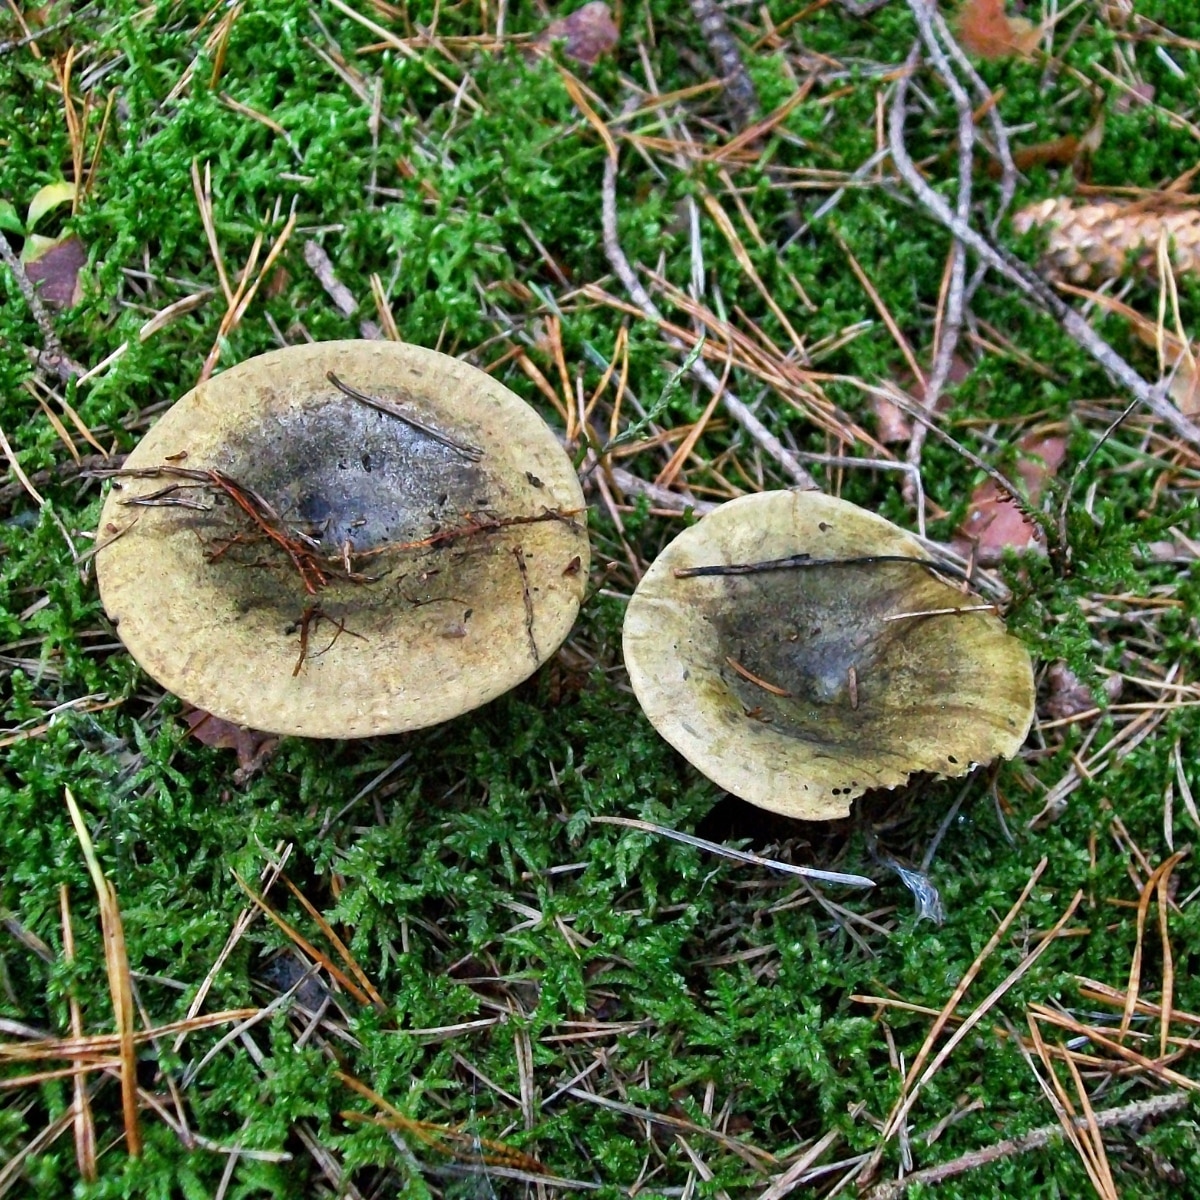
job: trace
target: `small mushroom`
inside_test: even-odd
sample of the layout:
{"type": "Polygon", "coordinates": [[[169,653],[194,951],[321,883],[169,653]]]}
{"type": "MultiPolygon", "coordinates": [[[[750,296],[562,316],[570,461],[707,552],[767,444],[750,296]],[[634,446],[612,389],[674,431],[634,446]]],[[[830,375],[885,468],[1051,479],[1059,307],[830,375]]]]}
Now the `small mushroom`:
{"type": "Polygon", "coordinates": [[[133,657],[163,686],[222,719],[274,733],[324,737],[359,737],[426,727],[469,711],[517,685],[558,648],[574,623],[587,577],[588,545],[582,494],[572,465],[549,427],[519,397],[478,369],[436,352],[403,343],[342,341],[298,346],[263,354],[197,386],[170,408],[118,471],[101,516],[97,575],[104,606],[133,657]]]}
{"type": "Polygon", "coordinates": [[[847,502],[818,493],[781,491],[748,496],[726,503],[677,537],[652,564],[631,599],[624,624],[624,656],[634,690],[652,725],[691,763],[722,787],[757,806],[800,819],[834,819],[848,814],[852,800],[870,788],[894,788],[919,771],[951,778],[1021,747],[1033,717],[1035,693],[1031,662],[1024,647],[980,601],[946,580],[913,537],[886,520],[847,502]]]}

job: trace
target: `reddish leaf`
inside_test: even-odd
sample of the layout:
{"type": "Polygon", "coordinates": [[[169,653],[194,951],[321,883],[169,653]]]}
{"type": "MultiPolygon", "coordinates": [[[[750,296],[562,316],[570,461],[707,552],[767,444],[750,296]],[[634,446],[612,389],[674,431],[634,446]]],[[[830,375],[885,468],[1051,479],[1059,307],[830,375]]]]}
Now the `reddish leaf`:
{"type": "Polygon", "coordinates": [[[872,401],[872,406],[877,422],[877,438],[884,445],[907,442],[912,436],[912,421],[904,411],[884,396],[876,396],[872,401]]]}
{"type": "MultiPolygon", "coordinates": [[[[1099,707],[1096,697],[1088,687],[1082,683],[1065,662],[1060,661],[1051,665],[1046,674],[1047,694],[1043,707],[1044,715],[1051,720],[1063,720],[1099,707]]],[[[1122,690],[1122,678],[1117,674],[1104,679],[1103,690],[1109,701],[1116,701],[1122,690]]]]}
{"type": "Polygon", "coordinates": [[[1154,85],[1144,82],[1138,82],[1128,85],[1128,90],[1122,91],[1121,95],[1117,97],[1113,104],[1113,112],[1124,113],[1136,108],[1153,103],[1156,93],[1156,89],[1154,85]]]}
{"type": "Polygon", "coordinates": [[[40,284],[41,297],[48,305],[58,308],[68,308],[79,302],[82,295],[79,279],[80,272],[87,260],[86,250],[77,236],[71,235],[38,247],[36,255],[25,260],[26,272],[30,280],[40,284]]]}
{"type": "MultiPolygon", "coordinates": [[[[904,411],[885,397],[877,396],[871,404],[877,419],[877,437],[885,444],[906,442],[912,437],[912,421],[904,411]]],[[[963,382],[972,374],[973,366],[959,354],[954,353],[945,384],[952,387],[963,382]]],[[[904,371],[899,378],[900,385],[919,403],[927,406],[925,383],[915,378],[910,372],[904,371]]],[[[948,398],[944,388],[939,396],[936,407],[939,412],[948,406],[948,398]]]]}
{"type": "Polygon", "coordinates": [[[604,0],[593,0],[566,16],[551,21],[536,40],[535,47],[547,50],[553,41],[565,41],[563,52],[566,57],[587,66],[593,66],[604,55],[612,51],[618,43],[619,33],[608,5],[604,0]]]}
{"type": "Polygon", "coordinates": [[[235,750],[239,766],[234,778],[241,785],[261,771],[278,747],[279,738],[273,735],[233,724],[200,709],[189,708],[182,714],[192,736],[203,744],[214,748],[235,750]]]}
{"type": "Polygon", "coordinates": [[[1009,18],[1005,12],[1005,0],[965,0],[957,15],[957,34],[964,48],[970,53],[982,58],[997,59],[1016,54],[1028,57],[1040,40],[1042,30],[1024,18],[1009,18]]]}
{"type": "MultiPolygon", "coordinates": [[[[1025,549],[1037,540],[1038,530],[993,480],[987,479],[973,493],[967,518],[955,539],[955,544],[965,552],[974,551],[978,560],[986,564],[998,561],[1005,548],[1025,549]]],[[[1024,436],[1018,444],[1021,456],[1017,465],[1017,474],[1030,504],[1037,504],[1042,494],[1046,480],[1060,468],[1066,455],[1066,438],[1059,434],[1045,434],[1034,431],[1024,436]]]]}

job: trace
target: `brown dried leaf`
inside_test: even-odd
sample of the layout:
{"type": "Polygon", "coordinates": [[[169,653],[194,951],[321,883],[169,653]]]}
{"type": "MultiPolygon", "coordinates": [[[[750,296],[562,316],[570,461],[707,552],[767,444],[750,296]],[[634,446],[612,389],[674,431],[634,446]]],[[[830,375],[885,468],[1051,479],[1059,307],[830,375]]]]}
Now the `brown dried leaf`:
{"type": "Polygon", "coordinates": [[[235,750],[239,764],[235,779],[240,784],[246,782],[264,768],[278,747],[280,738],[256,730],[236,725],[201,709],[189,708],[182,714],[192,736],[203,744],[214,748],[235,750]]]}
{"type": "Polygon", "coordinates": [[[957,32],[959,39],[968,52],[982,58],[995,59],[1016,55],[1028,58],[1041,40],[1042,30],[1026,19],[1006,16],[1004,0],[965,0],[957,15],[957,32]]]}
{"type": "MultiPolygon", "coordinates": [[[[912,421],[899,407],[883,396],[877,396],[871,404],[877,420],[877,436],[885,445],[906,442],[912,437],[912,421]]],[[[954,386],[963,382],[972,374],[973,365],[960,355],[954,353],[946,381],[946,386],[954,386]]],[[[917,380],[911,373],[906,371],[899,378],[900,386],[922,405],[928,407],[924,380],[917,380]]],[[[943,411],[949,405],[949,399],[944,388],[937,399],[936,410],[943,411]]]]}
{"type": "MultiPolygon", "coordinates": [[[[1045,716],[1051,720],[1063,720],[1099,707],[1096,697],[1088,687],[1082,683],[1065,662],[1059,661],[1051,665],[1046,675],[1047,695],[1043,708],[1045,716]]],[[[1115,701],[1120,695],[1123,681],[1119,675],[1112,675],[1105,680],[1103,689],[1109,701],[1115,701]]]]}
{"type": "Polygon", "coordinates": [[[70,308],[83,298],[79,275],[87,260],[87,252],[79,238],[73,234],[64,238],[42,241],[31,236],[29,243],[35,247],[32,254],[23,255],[28,278],[39,285],[41,297],[47,305],[57,308],[70,308]]]}
{"type": "Polygon", "coordinates": [[[555,40],[565,42],[563,52],[567,58],[589,67],[594,66],[601,57],[614,49],[619,39],[619,32],[607,3],[602,0],[593,0],[566,16],[552,20],[534,42],[535,48],[545,52],[555,40]]]}
{"type": "Polygon", "coordinates": [[[877,438],[884,444],[902,443],[909,441],[912,435],[912,423],[910,418],[895,404],[885,396],[879,395],[873,399],[872,406],[877,422],[877,438]]]}
{"type": "MultiPolygon", "coordinates": [[[[973,549],[979,561],[986,563],[998,561],[1004,549],[1025,549],[1036,541],[1039,531],[993,480],[988,479],[978,487],[972,497],[968,516],[955,540],[955,544],[968,551],[973,549]]],[[[1046,481],[1061,467],[1066,455],[1066,438],[1060,434],[1048,434],[1031,431],[1018,442],[1020,453],[1016,474],[1024,487],[1029,504],[1036,504],[1040,498],[1046,481]]]]}

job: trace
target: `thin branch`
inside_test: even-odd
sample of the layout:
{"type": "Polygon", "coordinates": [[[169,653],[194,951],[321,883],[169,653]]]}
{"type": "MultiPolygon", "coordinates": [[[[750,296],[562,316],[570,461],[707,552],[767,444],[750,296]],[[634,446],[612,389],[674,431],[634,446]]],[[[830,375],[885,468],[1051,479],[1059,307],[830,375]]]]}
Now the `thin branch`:
{"type": "Polygon", "coordinates": [[[634,818],[598,816],[592,818],[593,823],[619,826],[657,835],[736,861],[841,886],[868,888],[876,887],[875,882],[867,877],[849,873],[829,871],[786,863],[703,839],[666,827],[634,818]]]}
{"type": "Polygon", "coordinates": [[[730,30],[720,0],[690,0],[690,7],[707,45],[719,69],[723,73],[725,90],[739,127],[744,127],[752,121],[760,109],[759,99],[754,85],[745,67],[737,41],[730,30]]]}
{"type": "MultiPolygon", "coordinates": [[[[931,22],[933,11],[921,0],[909,0],[922,39],[952,96],[957,114],[958,152],[958,187],[955,212],[961,222],[969,223],[972,193],[975,134],[975,122],[970,98],[955,74],[939,43],[931,22]]],[[[922,403],[931,412],[935,410],[951,370],[962,326],[966,279],[966,254],[961,238],[955,237],[951,249],[949,285],[931,372],[925,382],[922,403]]],[[[914,466],[919,466],[928,426],[923,422],[913,427],[906,460],[914,466]]],[[[904,498],[910,505],[915,498],[910,478],[904,485],[904,498]]]]}
{"type": "Polygon", "coordinates": [[[39,40],[66,27],[75,21],[92,6],[89,4],[82,9],[57,22],[31,32],[20,38],[0,43],[0,57],[39,40]]]}
{"type": "Polygon", "coordinates": [[[919,60],[919,48],[914,48],[906,62],[904,74],[898,79],[889,117],[889,146],[896,169],[922,205],[969,248],[1059,322],[1067,334],[1098,363],[1116,385],[1126,390],[1190,445],[1200,448],[1200,429],[1169,402],[1162,384],[1152,386],[1072,308],[1061,299],[1045,279],[1016,256],[994,244],[954,213],[946,202],[921,176],[907,150],[904,140],[909,79],[919,60]]]}
{"type": "MultiPolygon", "coordinates": [[[[605,160],[602,190],[602,216],[604,249],[610,264],[632,299],[648,319],[662,326],[664,317],[634,272],[620,245],[618,234],[616,200],[616,159],[608,155],[605,160]]],[[[754,441],[778,463],[798,487],[807,490],[820,490],[814,479],[796,458],[733,391],[726,386],[722,396],[723,407],[754,441]]],[[[696,359],[689,372],[715,395],[721,390],[721,381],[702,359],[696,359]]],[[[666,333],[664,339],[676,349],[685,349],[681,340],[666,333]]]]}
{"type": "Polygon", "coordinates": [[[38,365],[47,365],[65,381],[83,373],[83,368],[74,362],[66,353],[54,328],[52,320],[35,285],[30,279],[24,267],[4,233],[0,230],[0,258],[12,273],[17,285],[40,331],[43,345],[38,357],[38,365]]]}
{"type": "MultiPolygon", "coordinates": [[[[966,1154],[936,1166],[917,1171],[902,1179],[880,1183],[866,1193],[862,1200],[897,1200],[913,1185],[932,1185],[999,1160],[1044,1147],[1063,1135],[1062,1126],[1057,1122],[966,1154]]],[[[1094,1124],[1101,1129],[1130,1124],[1180,1111],[1190,1106],[1190,1096],[1186,1093],[1171,1093],[1094,1113],[1094,1124]]],[[[1087,1117],[1075,1117],[1073,1126],[1083,1130],[1090,1124],[1087,1117]]]]}

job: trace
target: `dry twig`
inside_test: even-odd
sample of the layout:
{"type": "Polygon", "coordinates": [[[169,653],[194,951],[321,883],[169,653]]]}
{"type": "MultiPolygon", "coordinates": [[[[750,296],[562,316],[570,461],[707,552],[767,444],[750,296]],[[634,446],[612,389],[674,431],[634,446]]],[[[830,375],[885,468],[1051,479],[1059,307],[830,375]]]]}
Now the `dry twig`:
{"type": "MultiPolygon", "coordinates": [[[[620,246],[617,223],[616,194],[616,158],[609,154],[605,159],[602,192],[603,242],[607,258],[629,294],[647,319],[661,326],[665,323],[663,315],[637,277],[620,246]]],[[[722,405],[730,415],[783,469],[801,489],[819,490],[815,481],[794,455],[766,427],[751,409],[726,386],[723,395],[722,405]]],[[[721,381],[702,359],[696,359],[689,371],[714,394],[721,393],[721,381]]],[[[685,348],[681,340],[668,333],[666,340],[677,349],[685,348]]]]}
{"type": "MultiPolygon", "coordinates": [[[[968,1153],[942,1164],[917,1171],[902,1179],[880,1183],[865,1194],[862,1200],[897,1200],[914,1185],[931,1185],[969,1172],[991,1163],[1049,1145],[1063,1133],[1061,1125],[1055,1123],[968,1153]]],[[[1100,1129],[1137,1124],[1150,1119],[1181,1111],[1190,1105],[1190,1097],[1185,1093],[1172,1093],[1094,1113],[1093,1124],[1100,1129]]],[[[1073,1122],[1076,1128],[1084,1128],[1088,1122],[1087,1117],[1077,1117],[1073,1122]]]]}
{"type": "Polygon", "coordinates": [[[29,278],[22,263],[4,233],[0,230],[0,258],[10,271],[39,329],[42,339],[42,348],[38,355],[38,365],[48,367],[65,382],[82,374],[84,369],[67,355],[54,328],[52,320],[34,284],[29,278]]]}
{"type": "Polygon", "coordinates": [[[983,260],[1042,309],[1055,318],[1069,336],[1097,362],[1115,384],[1125,389],[1190,445],[1200,448],[1200,429],[1166,399],[1165,382],[1151,386],[1088,323],[1081,315],[1060,299],[1049,283],[1023,261],[990,241],[958,216],[920,174],[905,145],[906,108],[910,76],[919,62],[919,48],[915,47],[905,64],[905,72],[897,81],[889,116],[889,145],[895,166],[922,206],[983,260]]]}

